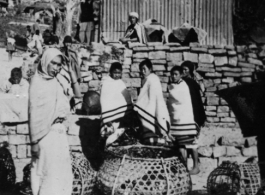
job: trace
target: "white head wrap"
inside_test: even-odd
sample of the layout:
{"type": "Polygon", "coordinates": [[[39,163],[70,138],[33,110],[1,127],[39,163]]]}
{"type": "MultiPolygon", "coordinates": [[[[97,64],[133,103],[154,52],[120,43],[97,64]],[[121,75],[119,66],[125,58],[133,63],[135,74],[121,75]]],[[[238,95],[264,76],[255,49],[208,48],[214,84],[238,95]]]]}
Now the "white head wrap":
{"type": "Polygon", "coordinates": [[[39,70],[39,74],[44,78],[49,79],[51,79],[55,77],[49,76],[47,71],[49,63],[57,56],[62,56],[64,59],[65,57],[58,49],[54,48],[50,48],[46,50],[43,55],[40,62],[39,63],[40,68],[41,66],[41,70],[39,70]]]}
{"type": "Polygon", "coordinates": [[[138,13],[134,12],[132,12],[128,15],[131,17],[134,17],[138,19],[139,19],[139,17],[138,13]]]}

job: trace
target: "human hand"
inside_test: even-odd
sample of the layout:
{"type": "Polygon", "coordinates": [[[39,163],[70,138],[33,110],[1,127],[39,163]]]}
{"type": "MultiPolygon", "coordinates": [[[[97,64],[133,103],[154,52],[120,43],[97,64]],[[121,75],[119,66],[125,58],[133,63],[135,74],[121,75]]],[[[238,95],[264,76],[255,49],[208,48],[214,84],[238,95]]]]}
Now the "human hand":
{"type": "Polygon", "coordinates": [[[170,134],[168,134],[168,139],[170,140],[167,140],[172,142],[175,141],[175,138],[170,134]]]}

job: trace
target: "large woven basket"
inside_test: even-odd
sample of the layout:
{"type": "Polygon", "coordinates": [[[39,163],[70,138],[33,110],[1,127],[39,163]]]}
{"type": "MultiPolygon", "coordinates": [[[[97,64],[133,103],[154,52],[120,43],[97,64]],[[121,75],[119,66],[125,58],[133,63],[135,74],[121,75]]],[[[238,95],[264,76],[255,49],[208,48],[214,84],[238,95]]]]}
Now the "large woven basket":
{"type": "Polygon", "coordinates": [[[207,180],[207,190],[209,195],[236,195],[240,190],[241,185],[240,181],[241,175],[239,167],[236,163],[232,163],[228,161],[224,161],[221,165],[211,172],[207,180]]]}
{"type": "Polygon", "coordinates": [[[169,150],[160,147],[142,146],[126,146],[124,147],[118,147],[120,152],[107,151],[105,160],[98,173],[98,179],[97,184],[99,189],[107,195],[172,195],[186,195],[191,189],[192,185],[190,176],[187,169],[178,157],[167,155],[169,150]],[[151,158],[135,157],[140,151],[144,156],[148,156],[149,152],[153,150],[151,158]]]}
{"type": "Polygon", "coordinates": [[[260,171],[258,163],[243,163],[239,165],[239,166],[241,173],[241,181],[243,186],[242,186],[245,190],[245,192],[249,195],[256,195],[258,191],[261,186],[260,173],[260,171]]]}
{"type": "Polygon", "coordinates": [[[72,195],[88,195],[92,194],[92,191],[94,187],[96,178],[96,171],[94,171],[86,157],[81,153],[73,153],[71,154],[72,162],[73,180],[73,188],[72,195]]]}

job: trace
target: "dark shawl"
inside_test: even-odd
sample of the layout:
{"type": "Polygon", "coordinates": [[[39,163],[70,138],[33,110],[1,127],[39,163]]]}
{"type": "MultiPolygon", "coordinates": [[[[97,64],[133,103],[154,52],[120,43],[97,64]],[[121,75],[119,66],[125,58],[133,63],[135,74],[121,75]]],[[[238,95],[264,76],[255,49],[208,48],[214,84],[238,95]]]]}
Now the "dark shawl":
{"type": "Polygon", "coordinates": [[[197,123],[200,128],[204,123],[206,120],[206,116],[202,100],[200,92],[200,87],[196,81],[190,78],[183,78],[183,79],[187,84],[189,88],[191,97],[192,104],[194,117],[195,122],[197,123]]]}

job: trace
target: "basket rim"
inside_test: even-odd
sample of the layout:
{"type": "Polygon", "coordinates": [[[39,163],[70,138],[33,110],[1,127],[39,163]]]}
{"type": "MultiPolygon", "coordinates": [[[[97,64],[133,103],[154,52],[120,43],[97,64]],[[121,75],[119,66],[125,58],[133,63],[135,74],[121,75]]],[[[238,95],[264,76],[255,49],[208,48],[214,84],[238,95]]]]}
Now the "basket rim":
{"type": "MultiPolygon", "coordinates": [[[[161,161],[161,159],[165,160],[166,161],[176,159],[176,158],[179,159],[178,156],[175,156],[167,158],[145,158],[135,157],[127,156],[129,155],[125,154],[125,157],[124,156],[124,155],[120,155],[115,153],[115,152],[112,151],[107,149],[108,150],[104,151],[118,158],[123,158],[123,157],[126,159],[134,160],[138,160],[153,161],[161,161]]],[[[131,148],[143,148],[160,149],[169,151],[171,149],[169,148],[168,148],[160,146],[154,146],[142,145],[138,144],[136,145],[120,146],[114,148],[130,149],[131,148]]]]}

